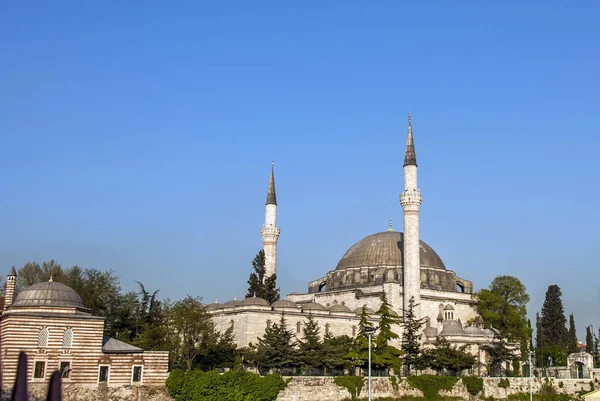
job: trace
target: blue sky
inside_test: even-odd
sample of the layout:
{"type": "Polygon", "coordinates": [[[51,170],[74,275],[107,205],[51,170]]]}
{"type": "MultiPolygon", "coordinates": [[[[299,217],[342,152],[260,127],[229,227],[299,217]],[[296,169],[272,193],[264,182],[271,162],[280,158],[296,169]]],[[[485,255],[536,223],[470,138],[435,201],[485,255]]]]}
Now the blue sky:
{"type": "Polygon", "coordinates": [[[566,312],[574,312],[581,340],[586,324],[600,325],[597,307],[600,297],[598,256],[600,116],[600,31],[598,2],[360,2],[356,1],[254,2],[65,1],[49,3],[6,2],[0,9],[0,172],[0,269],[54,258],[62,264],[115,270],[125,290],[135,289],[135,280],[173,300],[192,293],[210,301],[243,297],[252,259],[261,246],[260,232],[271,160],[275,160],[281,234],[278,251],[279,282],[283,293],[306,291],[307,282],[326,274],[353,243],[372,233],[385,230],[391,216],[397,229],[402,230],[402,211],[399,203],[407,110],[412,112],[422,194],[421,237],[438,252],[449,268],[483,288],[498,274],[519,276],[531,293],[530,315],[540,308],[548,285],[557,284],[563,289],[566,312]]]}

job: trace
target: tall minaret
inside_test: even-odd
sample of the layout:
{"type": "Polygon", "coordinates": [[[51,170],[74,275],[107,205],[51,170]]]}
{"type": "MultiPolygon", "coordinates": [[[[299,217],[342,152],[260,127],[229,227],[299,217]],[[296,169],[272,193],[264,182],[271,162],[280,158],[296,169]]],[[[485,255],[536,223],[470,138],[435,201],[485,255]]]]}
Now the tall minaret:
{"type": "Polygon", "coordinates": [[[15,291],[16,282],[17,274],[15,270],[14,266],[13,266],[7,276],[6,284],[5,297],[4,307],[5,309],[13,303],[15,291]]]}
{"type": "Polygon", "coordinates": [[[261,230],[261,234],[263,241],[263,248],[265,255],[265,268],[267,277],[276,274],[276,265],[277,243],[280,233],[280,229],[276,225],[276,216],[277,204],[274,177],[274,165],[272,162],[271,169],[271,173],[266,202],[266,209],[265,222],[261,230]]]}
{"type": "MultiPolygon", "coordinates": [[[[406,151],[404,163],[404,192],[400,194],[400,202],[403,208],[404,220],[404,238],[403,261],[403,296],[404,310],[406,314],[411,297],[414,297],[415,304],[420,304],[420,286],[421,282],[420,273],[420,249],[419,226],[419,211],[422,199],[417,182],[417,166],[412,129],[411,116],[409,111],[408,116],[408,130],[406,146],[406,151]]],[[[414,310],[416,319],[421,317],[418,305],[414,310]]]]}

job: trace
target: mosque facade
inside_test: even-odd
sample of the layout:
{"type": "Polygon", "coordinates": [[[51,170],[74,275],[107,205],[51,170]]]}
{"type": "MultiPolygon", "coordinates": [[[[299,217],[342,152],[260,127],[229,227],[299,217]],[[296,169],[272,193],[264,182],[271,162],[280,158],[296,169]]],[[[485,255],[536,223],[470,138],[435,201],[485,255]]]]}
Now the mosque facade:
{"type": "MultiPolygon", "coordinates": [[[[433,343],[438,335],[457,345],[469,344],[472,352],[479,357],[480,365],[485,362],[480,347],[498,341],[498,332],[492,328],[485,328],[476,310],[477,302],[473,295],[473,283],[447,268],[442,259],[431,246],[420,239],[419,218],[422,197],[418,184],[418,168],[410,113],[403,167],[404,187],[399,197],[403,213],[404,232],[394,231],[391,226],[385,231],[369,235],[350,246],[333,270],[310,282],[305,293],[293,293],[271,305],[265,300],[255,297],[207,305],[219,330],[223,331],[233,325],[237,346],[244,347],[256,342],[270,324],[279,321],[283,313],[289,327],[300,337],[303,322],[310,313],[319,321],[322,334],[357,336],[358,315],[364,305],[371,314],[379,308],[381,293],[385,292],[394,312],[401,317],[405,314],[410,298],[414,298],[416,317],[426,320],[422,338],[425,345],[433,343]]],[[[264,246],[267,275],[276,273],[276,251],[280,230],[276,225],[277,205],[273,167],[272,166],[267,196],[265,222],[261,231],[264,246]]],[[[372,320],[377,325],[377,317],[373,313],[372,320]]],[[[397,326],[396,330],[401,336],[402,328],[397,326]]],[[[394,345],[400,346],[401,339],[394,345]]]]}

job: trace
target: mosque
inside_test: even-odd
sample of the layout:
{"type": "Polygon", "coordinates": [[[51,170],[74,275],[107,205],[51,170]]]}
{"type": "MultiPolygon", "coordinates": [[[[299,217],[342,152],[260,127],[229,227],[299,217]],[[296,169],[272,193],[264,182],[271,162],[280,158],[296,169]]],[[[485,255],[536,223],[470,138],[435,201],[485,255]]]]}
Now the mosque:
{"type": "MultiPolygon", "coordinates": [[[[218,328],[223,331],[233,325],[237,346],[244,347],[260,338],[268,326],[285,315],[288,326],[300,336],[303,322],[310,313],[320,322],[322,334],[345,335],[356,337],[359,314],[364,305],[371,314],[378,309],[382,292],[386,293],[388,300],[396,314],[403,316],[412,297],[417,305],[414,311],[417,317],[427,320],[422,335],[424,344],[432,344],[439,335],[458,345],[469,344],[472,352],[479,357],[479,363],[484,364],[485,357],[479,347],[498,341],[498,332],[492,328],[484,328],[482,318],[477,314],[472,282],[461,277],[447,267],[432,247],[420,239],[419,214],[422,198],[417,179],[417,163],[411,118],[409,113],[407,138],[404,159],[404,187],[400,195],[400,203],[403,210],[404,233],[395,231],[391,227],[386,231],[369,235],[352,245],[341,258],[336,267],[321,277],[310,282],[306,293],[293,293],[271,305],[265,300],[255,297],[207,305],[218,328]]],[[[266,275],[276,274],[277,245],[281,229],[276,225],[277,207],[274,172],[272,167],[267,195],[265,222],[261,230],[264,246],[266,275]]],[[[395,331],[400,335],[403,330],[399,326],[395,331]]],[[[373,322],[377,324],[377,316],[372,314],[373,322]]]]}

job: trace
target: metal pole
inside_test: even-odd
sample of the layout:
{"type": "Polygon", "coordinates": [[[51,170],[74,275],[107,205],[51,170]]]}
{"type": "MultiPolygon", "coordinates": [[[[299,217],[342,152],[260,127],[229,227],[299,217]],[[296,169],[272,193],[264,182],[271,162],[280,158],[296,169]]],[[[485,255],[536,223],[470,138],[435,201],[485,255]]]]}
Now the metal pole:
{"type": "Polygon", "coordinates": [[[533,401],[532,384],[532,352],[529,352],[529,368],[530,372],[529,377],[529,383],[530,397],[530,401],[533,401]]]}
{"type": "Polygon", "coordinates": [[[369,342],[368,353],[368,401],[371,401],[371,334],[369,334],[368,337],[369,342]]]}

